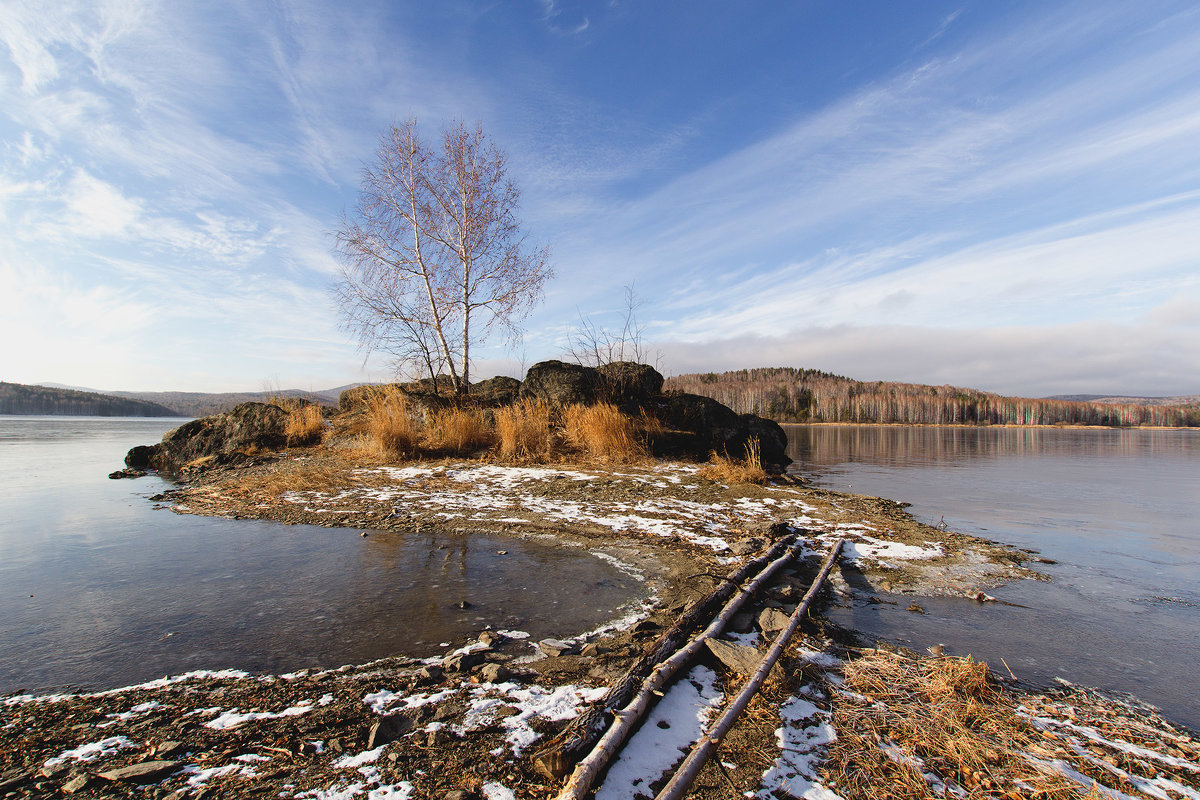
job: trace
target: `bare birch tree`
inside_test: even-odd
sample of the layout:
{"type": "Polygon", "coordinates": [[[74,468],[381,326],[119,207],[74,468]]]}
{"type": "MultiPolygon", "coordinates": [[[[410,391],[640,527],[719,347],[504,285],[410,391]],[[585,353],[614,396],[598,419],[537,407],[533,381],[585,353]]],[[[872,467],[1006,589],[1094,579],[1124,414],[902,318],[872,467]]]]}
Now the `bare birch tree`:
{"type": "Polygon", "coordinates": [[[498,332],[514,343],[521,335],[520,325],[542,296],[544,284],[552,276],[547,249],[531,246],[518,218],[519,191],[507,175],[506,157],[478,126],[450,125],[442,132],[440,147],[430,147],[421,139],[415,118],[392,126],[382,137],[375,162],[363,168],[361,189],[353,214],[344,215],[336,235],[336,250],[343,267],[335,291],[346,327],[365,349],[389,353],[402,368],[427,372],[432,379],[447,372],[457,393],[466,393],[470,380],[471,348],[498,332]]]}

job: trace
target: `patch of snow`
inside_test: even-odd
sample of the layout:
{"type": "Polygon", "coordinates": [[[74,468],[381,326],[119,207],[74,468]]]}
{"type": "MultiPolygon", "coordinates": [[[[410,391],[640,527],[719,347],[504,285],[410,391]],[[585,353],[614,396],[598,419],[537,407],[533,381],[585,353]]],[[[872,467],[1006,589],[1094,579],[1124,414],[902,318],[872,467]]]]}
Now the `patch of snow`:
{"type": "Polygon", "coordinates": [[[135,748],[139,746],[124,736],[113,736],[94,742],[84,744],[72,749],[65,751],[43,763],[43,768],[50,769],[71,760],[79,762],[88,762],[111,755],[122,749],[135,748]]]}
{"type": "Polygon", "coordinates": [[[617,570],[635,579],[640,580],[644,579],[645,573],[641,570],[633,566],[610,554],[597,550],[593,550],[589,552],[597,558],[606,562],[613,566],[617,570]]]}
{"type": "Polygon", "coordinates": [[[270,760],[269,757],[254,753],[248,753],[233,757],[235,761],[239,761],[247,763],[256,762],[265,762],[270,760]]]}
{"type": "Polygon", "coordinates": [[[433,703],[437,703],[455,694],[458,690],[451,688],[428,694],[406,695],[401,693],[383,690],[365,695],[363,700],[376,715],[388,715],[390,709],[394,710],[393,705],[399,703],[399,708],[414,708],[433,703]]]}
{"type": "Polygon", "coordinates": [[[597,800],[624,800],[653,795],[650,786],[678,764],[690,748],[703,734],[704,726],[724,697],[716,685],[716,674],[706,666],[694,667],[686,678],[675,683],[660,700],[611,766],[605,779],[595,796],[597,800]]]}
{"type": "Polygon", "coordinates": [[[481,684],[469,690],[472,698],[463,723],[455,727],[456,732],[462,734],[490,724],[501,707],[508,706],[516,708],[517,713],[502,720],[501,725],[508,730],[505,738],[513,754],[517,756],[541,735],[530,726],[533,719],[538,718],[550,721],[568,720],[578,715],[582,705],[596,701],[607,693],[607,687],[587,688],[566,685],[550,689],[536,685],[523,686],[512,681],[494,684],[481,684]]]}
{"type": "Polygon", "coordinates": [[[224,713],[214,719],[204,723],[205,727],[216,730],[225,730],[237,727],[247,722],[252,721],[298,716],[313,710],[314,706],[313,701],[305,701],[298,705],[287,708],[279,712],[252,712],[240,713],[235,709],[224,713]]]}
{"type": "Polygon", "coordinates": [[[337,769],[346,768],[357,768],[367,764],[376,762],[387,745],[381,745],[378,747],[353,755],[348,754],[343,756],[332,763],[332,767],[337,769]]]}
{"type": "Polygon", "coordinates": [[[483,791],[485,800],[516,800],[514,792],[501,784],[493,782],[483,784],[483,791]]]}
{"type": "Polygon", "coordinates": [[[251,767],[240,764],[231,764],[222,766],[207,768],[201,768],[195,765],[185,766],[179,773],[188,776],[187,784],[192,787],[200,787],[205,785],[210,779],[222,777],[235,773],[243,777],[251,778],[257,776],[257,772],[251,767]]]}
{"type": "Polygon", "coordinates": [[[530,638],[530,634],[526,631],[501,629],[497,631],[498,634],[507,638],[514,639],[526,639],[530,638]]]}
{"type": "Polygon", "coordinates": [[[830,723],[831,715],[804,698],[794,697],[780,705],[781,726],[775,733],[781,751],[773,765],[763,773],[760,790],[753,796],[758,800],[772,800],[779,793],[806,800],[841,800],[840,796],[820,782],[816,771],[822,757],[822,748],[836,740],[836,732],[830,723]]]}
{"type": "MultiPolygon", "coordinates": [[[[865,535],[857,535],[855,541],[847,540],[843,546],[841,555],[843,562],[856,564],[872,562],[880,562],[884,559],[906,560],[925,560],[939,557],[945,554],[940,544],[933,543],[928,548],[896,542],[891,542],[865,535]]],[[[818,537],[832,544],[835,540],[838,534],[828,533],[818,537]]],[[[839,530],[844,527],[839,525],[839,530]]]]}
{"type": "Polygon", "coordinates": [[[728,632],[724,634],[727,639],[739,645],[750,647],[757,647],[760,641],[761,637],[758,631],[753,630],[747,633],[742,633],[728,632]]]}

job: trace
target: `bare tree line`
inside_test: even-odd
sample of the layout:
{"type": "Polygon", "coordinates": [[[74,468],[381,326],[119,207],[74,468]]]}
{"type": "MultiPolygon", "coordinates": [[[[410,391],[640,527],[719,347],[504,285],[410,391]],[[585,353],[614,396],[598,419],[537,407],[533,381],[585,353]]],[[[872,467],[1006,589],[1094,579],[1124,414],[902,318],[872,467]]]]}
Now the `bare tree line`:
{"type": "Polygon", "coordinates": [[[1008,397],[971,389],[892,382],[865,382],[815,370],[788,368],[761,368],[718,373],[694,373],[668,378],[664,388],[712,397],[740,413],[754,413],[781,422],[823,422],[944,425],[952,424],[1067,425],[1186,427],[1200,427],[1200,406],[1154,406],[1008,397]]]}

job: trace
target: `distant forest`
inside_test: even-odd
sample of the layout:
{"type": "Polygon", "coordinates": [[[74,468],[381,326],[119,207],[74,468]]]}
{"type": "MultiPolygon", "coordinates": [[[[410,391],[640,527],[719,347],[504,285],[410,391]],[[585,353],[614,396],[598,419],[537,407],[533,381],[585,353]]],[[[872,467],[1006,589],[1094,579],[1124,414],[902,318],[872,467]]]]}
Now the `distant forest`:
{"type": "Polygon", "coordinates": [[[1170,406],[1007,397],[971,389],[891,382],[865,382],[815,370],[788,368],[760,368],[719,373],[687,374],[666,379],[665,388],[710,397],[741,413],[753,413],[781,422],[825,422],[898,424],[1035,425],[1060,425],[1200,427],[1200,404],[1170,406]]]}
{"type": "Polygon", "coordinates": [[[157,403],[96,393],[31,385],[0,382],[0,415],[64,415],[87,416],[139,416],[144,417],[177,416],[178,412],[157,403]]]}

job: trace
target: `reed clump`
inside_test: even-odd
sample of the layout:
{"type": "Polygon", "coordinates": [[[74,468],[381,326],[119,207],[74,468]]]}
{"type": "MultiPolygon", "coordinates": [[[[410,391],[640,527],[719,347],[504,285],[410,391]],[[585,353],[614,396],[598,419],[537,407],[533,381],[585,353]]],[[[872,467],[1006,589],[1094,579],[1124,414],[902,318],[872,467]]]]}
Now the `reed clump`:
{"type": "Polygon", "coordinates": [[[386,387],[369,392],[367,396],[364,417],[367,441],[383,456],[401,456],[415,453],[420,439],[419,428],[409,412],[406,394],[394,387],[386,387]]]}
{"type": "Polygon", "coordinates": [[[744,456],[738,460],[727,455],[711,452],[710,459],[701,469],[699,473],[702,477],[715,481],[726,483],[736,483],[765,484],[767,475],[762,465],[760,440],[756,437],[751,437],[746,443],[744,456]]]}
{"type": "Polygon", "coordinates": [[[887,787],[888,796],[902,800],[931,800],[945,796],[1080,798],[1085,792],[1061,775],[1035,769],[1026,754],[1037,751],[1042,736],[1018,711],[1015,697],[1001,687],[984,663],[970,658],[941,657],[925,660],[881,649],[848,662],[843,669],[844,688],[865,699],[860,702],[838,702],[834,707],[833,724],[838,736],[828,751],[823,773],[829,785],[847,800],[879,797],[879,787],[887,787]]]}
{"type": "Polygon", "coordinates": [[[320,406],[315,404],[295,404],[290,408],[284,408],[288,413],[285,429],[288,446],[302,446],[314,444],[320,442],[326,430],[324,418],[320,406]]]}
{"type": "Polygon", "coordinates": [[[562,421],[565,439],[573,446],[584,452],[591,458],[606,462],[627,463],[646,457],[646,447],[638,440],[636,421],[609,403],[600,403],[593,405],[572,404],[562,410],[562,421]]]}
{"type": "Polygon", "coordinates": [[[490,447],[495,442],[496,436],[492,422],[480,409],[453,407],[432,412],[427,420],[422,436],[422,448],[428,451],[458,455],[468,455],[490,447]]]}
{"type": "Polygon", "coordinates": [[[548,457],[552,448],[552,434],[549,406],[545,401],[526,398],[512,405],[497,410],[494,416],[499,458],[506,460],[539,460],[548,457]]]}

